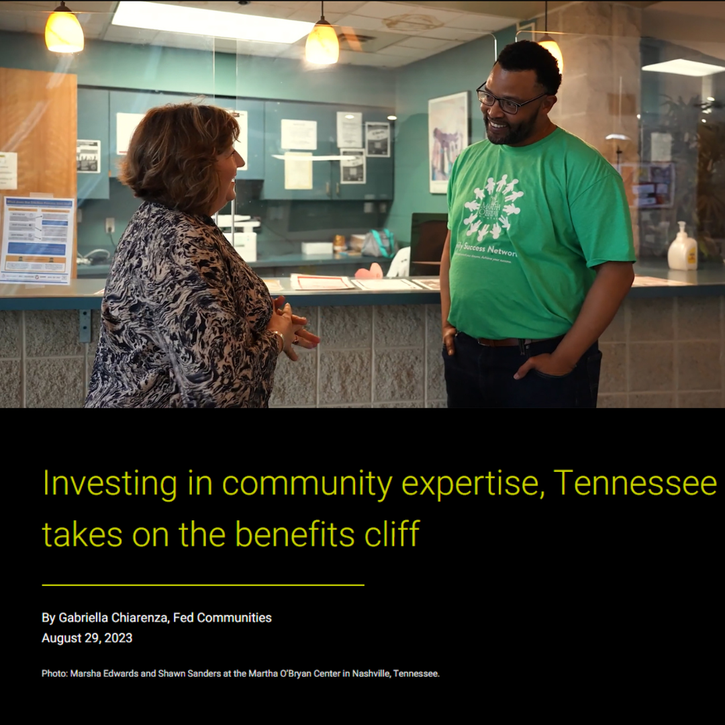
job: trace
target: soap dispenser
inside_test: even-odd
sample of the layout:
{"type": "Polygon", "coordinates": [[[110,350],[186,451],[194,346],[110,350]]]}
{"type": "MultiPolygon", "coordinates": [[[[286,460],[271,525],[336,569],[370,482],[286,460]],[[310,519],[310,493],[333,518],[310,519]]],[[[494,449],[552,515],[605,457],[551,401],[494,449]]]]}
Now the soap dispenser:
{"type": "Polygon", "coordinates": [[[670,269],[683,271],[696,270],[698,258],[697,255],[697,243],[695,239],[688,237],[685,227],[686,223],[683,221],[678,221],[680,229],[675,239],[671,244],[668,251],[668,264],[670,269]]]}

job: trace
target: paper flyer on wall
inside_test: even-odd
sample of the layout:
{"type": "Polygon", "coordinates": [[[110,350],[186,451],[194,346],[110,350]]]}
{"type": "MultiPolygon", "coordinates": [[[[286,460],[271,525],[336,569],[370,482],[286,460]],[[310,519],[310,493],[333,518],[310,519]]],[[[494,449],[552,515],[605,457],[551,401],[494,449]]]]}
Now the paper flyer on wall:
{"type": "Polygon", "coordinates": [[[5,197],[3,201],[3,216],[2,245],[0,253],[0,283],[55,285],[70,285],[74,237],[76,200],[72,199],[5,197]]]}
{"type": "Polygon", "coordinates": [[[353,113],[349,112],[337,112],[337,144],[339,148],[355,148],[363,146],[362,117],[362,113],[357,112],[353,113]]]}
{"type": "Polygon", "coordinates": [[[84,140],[78,139],[76,142],[76,170],[78,174],[86,173],[101,174],[101,140],[84,140]]]}
{"type": "Polygon", "coordinates": [[[342,158],[340,164],[340,184],[366,184],[366,161],[364,149],[360,148],[358,149],[341,149],[340,151],[342,158]]]}
{"type": "Polygon", "coordinates": [[[17,189],[17,152],[0,152],[0,189],[11,190],[17,189]]]}
{"type": "Polygon", "coordinates": [[[390,158],[390,122],[365,122],[365,145],[366,153],[367,157],[390,158]]]}
{"type": "Polygon", "coordinates": [[[312,155],[307,152],[287,152],[284,156],[284,188],[298,190],[311,190],[313,187],[313,178],[312,155]]]}
{"type": "Polygon", "coordinates": [[[308,120],[282,119],[280,125],[281,135],[280,144],[282,149],[289,150],[317,150],[317,122],[308,120]]]}
{"type": "Polygon", "coordinates": [[[128,151],[128,147],[136,128],[146,114],[144,113],[116,113],[116,151],[118,155],[126,155],[128,151]]]}

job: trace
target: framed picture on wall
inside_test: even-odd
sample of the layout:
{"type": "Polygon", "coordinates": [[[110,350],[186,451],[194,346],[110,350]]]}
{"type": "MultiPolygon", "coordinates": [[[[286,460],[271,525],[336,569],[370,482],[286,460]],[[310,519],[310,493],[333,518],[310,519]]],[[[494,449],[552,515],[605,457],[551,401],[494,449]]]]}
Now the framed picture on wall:
{"type": "Polygon", "coordinates": [[[428,103],[429,131],[429,178],[431,194],[443,194],[447,192],[448,181],[453,164],[463,148],[469,145],[469,92],[462,92],[456,94],[430,99],[428,103]]]}

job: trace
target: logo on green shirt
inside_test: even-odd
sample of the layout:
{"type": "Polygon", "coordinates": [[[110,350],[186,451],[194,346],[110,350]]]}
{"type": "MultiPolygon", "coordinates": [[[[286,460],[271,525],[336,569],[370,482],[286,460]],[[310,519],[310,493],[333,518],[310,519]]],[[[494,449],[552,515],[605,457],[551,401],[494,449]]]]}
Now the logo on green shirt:
{"type": "Polygon", "coordinates": [[[503,174],[500,180],[496,181],[491,176],[483,188],[474,188],[475,198],[464,204],[465,208],[472,213],[462,221],[468,228],[466,236],[476,235],[477,244],[482,244],[489,234],[493,240],[497,240],[511,228],[512,218],[519,214],[521,210],[516,205],[517,200],[524,196],[524,192],[514,189],[519,182],[517,178],[509,182],[507,174],[503,174]]]}

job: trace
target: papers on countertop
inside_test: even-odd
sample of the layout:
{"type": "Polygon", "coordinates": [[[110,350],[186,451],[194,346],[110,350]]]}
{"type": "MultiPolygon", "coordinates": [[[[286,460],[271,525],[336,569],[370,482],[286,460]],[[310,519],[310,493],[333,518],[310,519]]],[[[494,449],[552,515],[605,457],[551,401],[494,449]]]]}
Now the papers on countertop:
{"type": "Polygon", "coordinates": [[[290,277],[291,288],[297,290],[337,290],[354,289],[355,287],[348,277],[344,276],[326,276],[314,275],[292,274],[290,277]]]}
{"type": "MultiPolygon", "coordinates": [[[[439,291],[440,287],[439,279],[379,278],[350,278],[346,276],[335,276],[291,274],[290,279],[291,288],[295,290],[354,290],[386,292],[391,291],[415,291],[426,290],[439,291]]],[[[264,280],[270,291],[282,291],[281,286],[271,287],[275,280],[264,280]]]]}
{"type": "Polygon", "coordinates": [[[635,275],[635,278],[631,287],[644,287],[675,286],[685,286],[692,285],[692,283],[688,282],[667,279],[644,276],[635,275]]]}
{"type": "Polygon", "coordinates": [[[354,279],[353,284],[363,290],[378,291],[411,290],[420,290],[419,286],[410,280],[399,278],[384,278],[380,279],[354,279]]]}
{"type": "Polygon", "coordinates": [[[434,278],[432,279],[415,279],[416,284],[421,286],[426,289],[434,291],[440,291],[440,278],[434,278]]]}
{"type": "Polygon", "coordinates": [[[283,288],[280,281],[277,279],[263,279],[262,281],[264,282],[270,292],[282,292],[283,288]]]}

